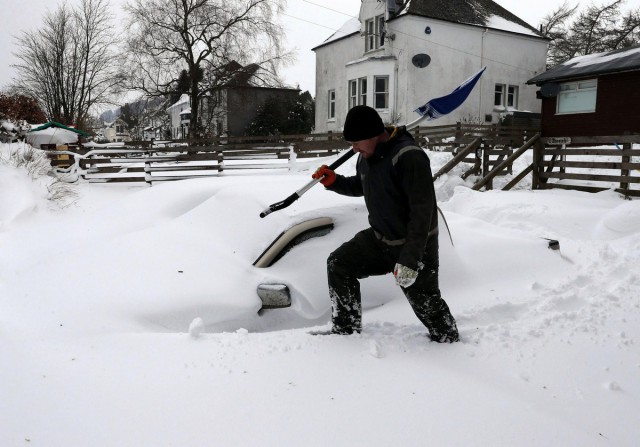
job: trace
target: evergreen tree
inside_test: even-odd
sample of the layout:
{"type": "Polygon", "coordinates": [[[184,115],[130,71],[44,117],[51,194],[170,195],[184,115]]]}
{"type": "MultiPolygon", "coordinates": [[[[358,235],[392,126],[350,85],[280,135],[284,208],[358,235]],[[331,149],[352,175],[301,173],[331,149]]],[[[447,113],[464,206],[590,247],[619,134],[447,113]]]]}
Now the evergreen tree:
{"type": "Polygon", "coordinates": [[[547,62],[550,67],[556,65],[578,56],[631,47],[640,44],[640,9],[624,12],[620,11],[625,0],[616,0],[608,4],[601,6],[590,5],[573,20],[579,6],[572,7],[566,2],[544,18],[540,26],[540,30],[544,37],[551,39],[547,62]]]}
{"type": "Polygon", "coordinates": [[[136,127],[139,123],[139,116],[134,109],[128,102],[120,109],[120,117],[126,124],[128,129],[130,130],[136,127]]]}
{"type": "Polygon", "coordinates": [[[255,118],[246,130],[247,135],[273,135],[282,134],[286,135],[301,134],[309,134],[313,129],[315,110],[315,103],[309,92],[306,91],[299,94],[297,98],[285,100],[273,97],[270,98],[259,107],[255,118]]]}

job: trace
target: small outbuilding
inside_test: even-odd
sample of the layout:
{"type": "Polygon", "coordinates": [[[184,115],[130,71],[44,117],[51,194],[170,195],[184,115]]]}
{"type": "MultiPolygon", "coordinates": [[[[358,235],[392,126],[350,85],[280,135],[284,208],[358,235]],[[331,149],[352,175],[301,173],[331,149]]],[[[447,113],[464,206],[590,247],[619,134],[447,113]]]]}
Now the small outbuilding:
{"type": "Polygon", "coordinates": [[[577,57],[552,68],[528,81],[527,84],[534,84],[541,88],[537,94],[542,100],[542,137],[604,136],[640,134],[640,46],[577,57]]]}

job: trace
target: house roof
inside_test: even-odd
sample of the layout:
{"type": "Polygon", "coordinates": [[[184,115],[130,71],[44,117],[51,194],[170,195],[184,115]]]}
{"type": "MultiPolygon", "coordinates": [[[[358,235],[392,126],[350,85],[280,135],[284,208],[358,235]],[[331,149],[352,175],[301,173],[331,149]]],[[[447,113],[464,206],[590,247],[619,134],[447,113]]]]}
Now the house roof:
{"type": "Polygon", "coordinates": [[[181,105],[190,103],[190,98],[188,94],[182,94],[177,102],[171,105],[167,108],[167,112],[174,108],[181,106],[181,105]]]}
{"type": "Polygon", "coordinates": [[[321,44],[311,50],[313,50],[327,44],[358,33],[360,32],[361,24],[359,18],[353,17],[343,24],[340,29],[339,29],[330,36],[321,44]]]}
{"type": "MultiPolygon", "coordinates": [[[[479,26],[538,37],[541,37],[540,33],[533,27],[504,8],[491,0],[408,0],[403,4],[394,17],[390,17],[390,21],[408,14],[415,15],[457,23],[479,26]]],[[[342,27],[330,36],[323,42],[312,50],[353,35],[360,32],[361,26],[359,18],[353,17],[344,23],[342,27]]]]}
{"type": "Polygon", "coordinates": [[[48,128],[59,128],[73,132],[82,136],[87,137],[91,136],[90,134],[81,130],[71,127],[62,124],[54,121],[51,121],[30,130],[30,132],[42,131],[48,128]]]}
{"type": "Polygon", "coordinates": [[[411,14],[443,20],[453,22],[482,26],[541,37],[538,31],[533,27],[498,4],[491,0],[408,0],[397,15],[411,14]]]}
{"type": "Polygon", "coordinates": [[[551,82],[589,77],[626,71],[635,71],[640,70],[640,46],[634,47],[576,57],[552,68],[541,74],[527,81],[527,84],[535,84],[540,85],[551,82]]]}

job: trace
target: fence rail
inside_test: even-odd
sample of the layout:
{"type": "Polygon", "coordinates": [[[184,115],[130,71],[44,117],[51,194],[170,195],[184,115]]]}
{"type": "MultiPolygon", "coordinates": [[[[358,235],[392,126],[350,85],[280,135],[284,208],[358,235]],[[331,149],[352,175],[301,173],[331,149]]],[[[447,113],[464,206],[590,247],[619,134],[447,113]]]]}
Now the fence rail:
{"type": "MultiPolygon", "coordinates": [[[[149,183],[207,176],[216,176],[225,171],[241,169],[289,169],[294,160],[330,156],[348,148],[348,143],[342,139],[342,135],[330,132],[322,134],[276,136],[220,137],[171,141],[131,142],[120,148],[71,147],[50,148],[49,154],[53,164],[72,181],[82,179],[91,182],[144,182],[149,183]]],[[[454,125],[416,128],[412,131],[419,145],[433,150],[457,152],[472,142],[477,141],[472,151],[467,151],[464,158],[456,157],[457,162],[471,165],[462,176],[482,175],[492,170],[513,152],[512,146],[519,147],[536,129],[488,125],[458,124],[454,125]]],[[[513,172],[510,164],[500,171],[500,175],[513,172]]],[[[493,186],[489,181],[485,188],[489,189],[493,186]]]]}
{"type": "MultiPolygon", "coordinates": [[[[533,189],[561,188],[592,192],[613,189],[627,196],[640,197],[640,149],[634,149],[634,144],[640,145],[640,135],[605,136],[601,137],[572,137],[568,139],[540,138],[537,128],[458,124],[454,125],[414,128],[412,132],[420,146],[433,150],[453,152],[453,158],[433,176],[437,178],[462,163],[468,164],[461,177],[478,176],[474,189],[492,189],[495,176],[513,173],[513,162],[533,146],[533,162],[514,177],[502,190],[509,190],[531,173],[533,189]]],[[[217,175],[224,171],[243,169],[290,169],[295,159],[331,156],[349,147],[339,134],[325,134],[257,137],[214,138],[205,140],[184,140],[168,142],[140,142],[116,149],[77,147],[54,147],[48,151],[52,164],[71,181],[81,179],[91,182],[156,182],[217,175]]]]}
{"type": "Polygon", "coordinates": [[[553,139],[544,139],[534,150],[534,159],[532,168],[534,189],[550,189],[554,188],[579,190],[589,192],[596,192],[612,189],[628,197],[640,197],[640,149],[633,149],[633,143],[640,143],[640,135],[626,135],[622,136],[598,137],[583,137],[567,139],[565,143],[561,145],[556,144],[552,145],[547,144],[553,139]]]}
{"type": "Polygon", "coordinates": [[[91,182],[111,183],[116,182],[145,182],[149,184],[156,182],[217,175],[224,171],[242,169],[287,169],[291,167],[294,160],[330,156],[348,148],[348,144],[340,136],[329,134],[299,135],[280,137],[252,137],[218,138],[203,140],[191,140],[131,143],[118,148],[60,146],[47,148],[53,166],[70,181],[81,179],[91,182]]]}

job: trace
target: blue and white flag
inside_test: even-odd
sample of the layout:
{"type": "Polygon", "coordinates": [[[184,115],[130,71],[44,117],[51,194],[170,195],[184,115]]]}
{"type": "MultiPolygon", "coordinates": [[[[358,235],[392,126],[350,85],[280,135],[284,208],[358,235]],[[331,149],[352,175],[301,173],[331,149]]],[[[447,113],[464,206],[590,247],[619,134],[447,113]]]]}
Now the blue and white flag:
{"type": "Polygon", "coordinates": [[[460,106],[467,98],[486,68],[486,65],[477,73],[465,81],[458,87],[448,95],[433,99],[428,102],[414,111],[422,117],[427,117],[426,120],[433,120],[448,114],[460,106]]]}

